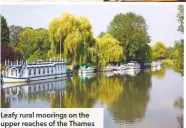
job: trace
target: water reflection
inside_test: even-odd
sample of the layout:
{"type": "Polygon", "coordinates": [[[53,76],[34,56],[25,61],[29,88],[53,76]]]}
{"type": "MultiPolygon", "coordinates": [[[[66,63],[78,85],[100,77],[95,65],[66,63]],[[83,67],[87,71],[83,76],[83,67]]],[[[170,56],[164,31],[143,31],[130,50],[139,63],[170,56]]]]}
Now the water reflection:
{"type": "Polygon", "coordinates": [[[151,75],[148,73],[141,73],[135,77],[128,76],[126,77],[121,78],[121,79],[123,83],[122,85],[124,89],[120,95],[120,97],[108,107],[114,117],[116,122],[126,122],[130,123],[137,119],[141,119],[143,118],[148,104],[149,98],[149,89],[150,89],[152,84],[151,81],[151,75]]]}
{"type": "MultiPolygon", "coordinates": [[[[2,107],[15,107],[15,105],[19,107],[29,107],[34,104],[37,107],[65,108],[87,108],[98,107],[95,105],[99,104],[105,107],[105,111],[109,114],[115,126],[126,124],[133,124],[137,122],[143,122],[143,118],[147,118],[148,105],[153,103],[152,99],[153,91],[155,91],[153,98],[157,103],[162,101],[156,100],[158,96],[157,92],[161,90],[166,92],[170,87],[171,84],[165,84],[166,79],[169,81],[173,74],[168,70],[164,66],[160,69],[156,70],[150,70],[130,72],[122,71],[91,74],[83,76],[74,76],[65,80],[56,80],[49,82],[41,82],[22,86],[8,87],[4,86],[4,89],[1,89],[1,101],[2,107]],[[167,77],[167,73],[170,73],[169,77],[167,77]],[[27,106],[23,106],[22,104],[27,104],[27,106]],[[166,87],[164,88],[157,88],[159,87],[166,87]],[[158,86],[159,84],[163,86],[158,86]],[[152,76],[154,77],[152,80],[152,76]],[[157,86],[153,86],[154,84],[157,86]]],[[[155,109],[157,106],[157,111],[160,112],[161,108],[165,107],[160,102],[158,107],[155,102],[155,106],[152,107],[152,112],[148,115],[151,121],[152,118],[150,115],[156,113],[155,109]]],[[[178,122],[180,122],[180,127],[184,126],[182,122],[183,117],[178,114],[178,122]]],[[[168,96],[164,95],[164,98],[172,99],[168,96]]],[[[167,107],[166,111],[162,109],[163,112],[167,112],[167,107]]],[[[171,96],[175,93],[172,91],[171,96]]]]}
{"type": "Polygon", "coordinates": [[[1,88],[1,107],[4,108],[9,108],[10,106],[10,102],[8,102],[4,99],[7,99],[5,97],[5,93],[3,88],[1,88]]]}
{"type": "MultiPolygon", "coordinates": [[[[14,103],[18,104],[23,102],[27,104],[37,104],[37,100],[39,99],[39,100],[48,102],[52,101],[53,98],[51,97],[55,97],[55,95],[63,93],[66,85],[66,81],[57,80],[59,81],[41,82],[40,84],[40,82],[32,84],[32,83],[21,86],[16,86],[16,85],[12,87],[6,87],[6,84],[1,90],[1,102],[2,106],[0,107],[11,107],[10,104],[14,105],[14,103]],[[8,106],[5,104],[9,104],[8,106]]],[[[61,102],[59,99],[58,102],[61,102]]]]}
{"type": "Polygon", "coordinates": [[[63,98],[62,106],[66,108],[82,108],[93,107],[94,103],[96,102],[97,96],[96,92],[97,88],[96,83],[93,79],[91,79],[88,81],[84,81],[82,82],[80,78],[77,76],[75,76],[71,79],[69,79],[65,82],[67,83],[66,92],[63,98]]]}
{"type": "Polygon", "coordinates": [[[108,77],[114,76],[118,76],[119,74],[119,76],[124,75],[135,76],[139,73],[140,73],[141,70],[140,69],[137,69],[133,70],[129,71],[131,70],[121,70],[109,72],[105,72],[105,75],[108,77]]]}
{"type": "Polygon", "coordinates": [[[152,76],[154,76],[159,79],[164,79],[164,78],[166,74],[166,67],[153,67],[153,69],[152,67],[150,71],[148,68],[147,72],[151,73],[152,76]]]}
{"type": "Polygon", "coordinates": [[[177,120],[179,124],[179,127],[182,128],[183,128],[184,125],[183,124],[184,117],[183,119],[184,115],[183,117],[184,102],[184,101],[182,97],[180,97],[178,98],[174,101],[174,107],[178,109],[180,109],[181,113],[177,116],[177,120]]]}

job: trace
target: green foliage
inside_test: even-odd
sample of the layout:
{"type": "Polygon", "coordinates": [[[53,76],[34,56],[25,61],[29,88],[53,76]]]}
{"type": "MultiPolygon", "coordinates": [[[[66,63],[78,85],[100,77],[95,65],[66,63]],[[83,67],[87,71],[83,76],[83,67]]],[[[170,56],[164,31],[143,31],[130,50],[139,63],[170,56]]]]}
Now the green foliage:
{"type": "Polygon", "coordinates": [[[175,42],[174,51],[174,57],[175,67],[176,71],[180,72],[183,76],[184,72],[184,40],[180,40],[180,41],[175,42]]]}
{"type": "Polygon", "coordinates": [[[11,25],[9,28],[10,34],[9,32],[10,36],[10,42],[14,43],[18,43],[19,41],[19,34],[23,31],[23,27],[19,26],[11,25]]]}
{"type": "Polygon", "coordinates": [[[171,47],[167,47],[166,49],[166,53],[165,58],[173,59],[173,48],[171,47]]]}
{"type": "Polygon", "coordinates": [[[178,8],[178,12],[177,16],[179,25],[178,30],[180,32],[184,34],[184,5],[179,5],[178,8]]]}
{"type": "Polygon", "coordinates": [[[160,61],[164,64],[162,65],[169,66],[173,67],[174,65],[174,60],[172,59],[166,58],[168,59],[164,59],[160,61]]]}
{"type": "Polygon", "coordinates": [[[105,65],[109,62],[119,62],[123,60],[124,62],[125,58],[123,55],[124,49],[120,46],[120,42],[114,38],[110,35],[108,34],[106,34],[102,37],[97,39],[96,49],[97,53],[98,61],[98,67],[103,67],[101,68],[105,67],[105,65]]]}
{"type": "MultiPolygon", "coordinates": [[[[175,43],[173,55],[174,55],[175,68],[176,70],[177,71],[183,75],[184,73],[184,39],[179,40],[181,41],[176,41],[175,43]]],[[[179,5],[178,8],[178,12],[177,16],[179,25],[178,30],[180,32],[183,34],[184,34],[184,7],[183,5],[179,5]]]]}
{"type": "Polygon", "coordinates": [[[9,38],[9,29],[5,18],[3,17],[5,16],[0,15],[1,23],[1,43],[2,43],[4,44],[9,43],[10,39],[9,38]]]}
{"type": "Polygon", "coordinates": [[[18,48],[22,54],[24,59],[28,59],[28,61],[34,61],[40,59],[46,59],[47,57],[47,53],[50,48],[49,37],[48,31],[45,29],[41,29],[37,30],[35,29],[28,28],[24,29],[19,36],[19,41],[20,41],[17,47],[19,47],[18,48]]]}
{"type": "Polygon", "coordinates": [[[151,50],[148,44],[150,41],[150,36],[148,35],[146,22],[144,18],[141,16],[131,12],[129,13],[123,14],[121,13],[115,16],[108,27],[108,30],[109,34],[110,34],[119,41],[121,42],[121,46],[125,49],[124,55],[126,56],[127,61],[135,60],[139,62],[146,62],[150,60],[151,58],[151,50]]]}
{"type": "Polygon", "coordinates": [[[151,47],[152,51],[152,60],[156,60],[163,59],[166,57],[166,47],[164,43],[162,42],[158,42],[155,44],[156,45],[151,47]]]}
{"type": "Polygon", "coordinates": [[[88,61],[88,56],[89,52],[88,48],[89,48],[91,44],[90,43],[93,39],[92,31],[92,27],[90,23],[86,18],[82,17],[77,18],[70,14],[66,13],[61,16],[61,17],[53,19],[50,23],[49,26],[49,30],[51,45],[51,50],[49,54],[52,55],[59,54],[59,50],[57,49],[60,49],[59,44],[61,39],[62,45],[62,52],[65,57],[74,64],[80,64],[87,63],[88,61]]]}

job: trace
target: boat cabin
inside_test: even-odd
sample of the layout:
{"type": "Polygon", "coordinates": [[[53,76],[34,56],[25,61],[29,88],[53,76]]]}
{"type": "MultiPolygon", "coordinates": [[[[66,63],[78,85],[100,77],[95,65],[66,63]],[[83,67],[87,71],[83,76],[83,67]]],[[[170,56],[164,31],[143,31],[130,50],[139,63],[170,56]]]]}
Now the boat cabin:
{"type": "Polygon", "coordinates": [[[7,77],[14,77],[18,78],[25,77],[23,78],[30,77],[42,76],[53,75],[66,73],[66,62],[64,61],[53,61],[43,62],[39,61],[31,63],[29,63],[26,61],[16,61],[12,62],[14,61],[8,62],[10,61],[4,63],[6,67],[4,76],[7,77]]]}

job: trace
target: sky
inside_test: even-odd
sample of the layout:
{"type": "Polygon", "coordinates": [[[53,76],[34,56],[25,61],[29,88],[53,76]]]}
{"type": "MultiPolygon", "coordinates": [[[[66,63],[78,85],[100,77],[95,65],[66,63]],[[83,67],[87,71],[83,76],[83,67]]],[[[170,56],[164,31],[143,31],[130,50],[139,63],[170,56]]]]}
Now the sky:
{"type": "Polygon", "coordinates": [[[116,14],[122,13],[133,12],[144,17],[148,26],[148,31],[151,38],[151,45],[154,45],[158,41],[164,42],[168,46],[174,46],[175,40],[180,40],[184,35],[177,31],[178,26],[177,17],[177,8],[178,4],[164,3],[160,3],[156,4],[156,3],[151,4],[145,3],[135,3],[137,4],[129,3],[106,3],[102,4],[93,3],[89,4],[77,3],[72,4],[66,3],[61,4],[34,4],[30,5],[26,4],[18,5],[13,4],[11,5],[1,5],[1,14],[6,18],[8,25],[18,25],[23,27],[44,28],[48,28],[48,25],[53,18],[58,17],[63,13],[67,12],[72,14],[78,17],[83,16],[89,19],[90,23],[92,24],[92,28],[94,35],[94,37],[98,36],[101,31],[105,32],[107,29],[107,27],[116,14]]]}

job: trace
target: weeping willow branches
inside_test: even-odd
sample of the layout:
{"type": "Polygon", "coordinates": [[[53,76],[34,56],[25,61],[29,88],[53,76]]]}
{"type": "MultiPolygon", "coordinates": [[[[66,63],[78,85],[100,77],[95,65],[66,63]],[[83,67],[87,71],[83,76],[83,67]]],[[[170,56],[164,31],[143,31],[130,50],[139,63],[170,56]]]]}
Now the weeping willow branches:
{"type": "Polygon", "coordinates": [[[59,45],[60,39],[62,43],[62,45],[61,47],[63,56],[65,56],[68,60],[72,62],[72,64],[78,64],[87,63],[88,56],[88,47],[90,46],[90,42],[93,40],[92,31],[92,27],[90,23],[86,18],[82,17],[80,17],[78,18],[70,14],[66,13],[64,14],[61,15],[63,16],[54,19],[50,22],[49,26],[49,30],[51,45],[51,51],[49,52],[49,56],[54,56],[59,53],[60,46],[59,45]]]}
{"type": "Polygon", "coordinates": [[[105,67],[106,63],[111,62],[115,62],[124,61],[125,59],[124,54],[123,56],[124,50],[120,45],[120,42],[114,38],[110,35],[109,34],[105,34],[103,37],[97,38],[97,43],[96,41],[97,48],[96,46],[97,50],[98,63],[98,67],[105,67]]]}

